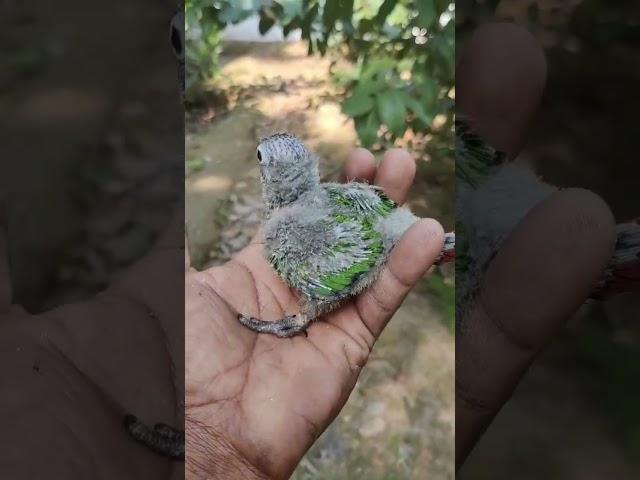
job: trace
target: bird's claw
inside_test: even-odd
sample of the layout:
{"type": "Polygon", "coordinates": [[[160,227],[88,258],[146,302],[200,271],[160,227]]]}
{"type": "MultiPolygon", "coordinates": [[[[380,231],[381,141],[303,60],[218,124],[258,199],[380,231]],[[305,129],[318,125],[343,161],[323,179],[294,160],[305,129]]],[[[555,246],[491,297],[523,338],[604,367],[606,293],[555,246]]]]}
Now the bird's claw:
{"type": "Polygon", "coordinates": [[[307,337],[307,329],[309,322],[304,315],[289,315],[275,321],[264,321],[253,317],[249,317],[239,313],[238,318],[240,323],[251,330],[261,333],[268,333],[276,336],[280,338],[289,338],[298,335],[303,334],[307,337]]]}

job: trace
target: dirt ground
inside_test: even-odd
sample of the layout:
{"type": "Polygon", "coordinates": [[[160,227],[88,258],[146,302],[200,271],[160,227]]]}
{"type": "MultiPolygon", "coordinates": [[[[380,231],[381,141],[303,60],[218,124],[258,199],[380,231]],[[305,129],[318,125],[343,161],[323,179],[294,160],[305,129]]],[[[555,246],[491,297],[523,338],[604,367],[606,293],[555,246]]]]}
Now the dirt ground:
{"type": "MultiPolygon", "coordinates": [[[[278,131],[288,131],[298,136],[321,157],[321,173],[325,179],[336,179],[343,162],[357,143],[353,122],[340,113],[340,98],[328,79],[328,60],[307,57],[304,43],[227,45],[218,86],[225,94],[227,104],[221,107],[214,104],[190,116],[187,127],[186,198],[187,225],[194,264],[200,268],[222,262],[249,242],[261,220],[261,200],[255,149],[259,137],[278,131]]],[[[420,288],[411,293],[380,339],[355,389],[342,413],[306,456],[294,474],[295,480],[368,478],[383,479],[453,479],[454,430],[454,340],[442,301],[428,292],[428,288],[420,288]]],[[[411,192],[409,204],[418,214],[434,216],[451,225],[450,203],[445,198],[451,190],[452,176],[430,175],[431,170],[419,164],[419,178],[411,192]]]]}
{"type": "Polygon", "coordinates": [[[3,108],[0,125],[3,160],[0,164],[0,195],[6,199],[15,300],[34,312],[69,301],[81,299],[105,287],[109,281],[148,250],[154,239],[166,226],[170,213],[182,195],[182,107],[178,93],[177,65],[168,40],[168,26],[176,4],[171,0],[152,4],[121,0],[93,5],[77,0],[57,2],[9,0],[2,2],[0,21],[0,104],[3,108]]]}

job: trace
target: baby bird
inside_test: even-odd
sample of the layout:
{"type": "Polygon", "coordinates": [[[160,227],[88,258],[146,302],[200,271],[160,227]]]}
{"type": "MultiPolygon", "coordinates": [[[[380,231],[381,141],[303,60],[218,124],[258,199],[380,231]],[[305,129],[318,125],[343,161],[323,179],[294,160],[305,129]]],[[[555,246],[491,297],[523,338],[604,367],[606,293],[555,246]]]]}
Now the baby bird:
{"type": "Polygon", "coordinates": [[[320,183],[318,160],[294,135],[279,133],[263,139],[257,149],[266,217],[263,228],[265,257],[280,277],[300,294],[300,311],[275,321],[266,321],[239,314],[239,321],[251,330],[283,337],[289,337],[305,332],[309,324],[320,316],[334,309],[347,299],[360,293],[376,280],[392,249],[402,235],[418,218],[407,209],[398,206],[377,187],[362,183],[320,183]]]}

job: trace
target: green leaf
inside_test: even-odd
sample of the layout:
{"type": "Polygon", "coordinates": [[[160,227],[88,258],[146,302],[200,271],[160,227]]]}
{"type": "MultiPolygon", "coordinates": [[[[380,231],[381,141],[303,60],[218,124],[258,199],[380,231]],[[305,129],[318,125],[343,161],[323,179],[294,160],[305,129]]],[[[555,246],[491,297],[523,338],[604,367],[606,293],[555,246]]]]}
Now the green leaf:
{"type": "Polygon", "coordinates": [[[412,97],[406,92],[404,95],[404,103],[415,115],[418,118],[426,125],[430,125],[432,123],[434,115],[427,112],[426,106],[419,100],[412,97]]]}
{"type": "Polygon", "coordinates": [[[379,25],[383,24],[396,5],[398,0],[384,0],[378,11],[378,12],[374,18],[373,22],[379,25]]]}
{"type": "Polygon", "coordinates": [[[273,18],[269,17],[264,11],[260,11],[260,19],[258,27],[261,35],[265,35],[273,26],[275,22],[273,18]]]}
{"type": "Polygon", "coordinates": [[[343,34],[349,37],[353,36],[354,30],[352,21],[354,10],[354,0],[336,0],[339,4],[339,16],[341,20],[343,34]]]}
{"type": "Polygon", "coordinates": [[[405,26],[415,10],[415,7],[412,6],[410,10],[401,3],[398,3],[395,7],[387,17],[385,23],[399,27],[405,26]]]}
{"type": "Polygon", "coordinates": [[[362,35],[369,32],[373,30],[374,26],[374,24],[373,19],[368,19],[366,18],[361,20],[358,24],[358,31],[360,35],[362,35]]]}
{"type": "Polygon", "coordinates": [[[342,31],[344,36],[348,38],[352,38],[354,36],[355,30],[355,29],[350,19],[342,19],[340,22],[342,26],[342,31]]]}
{"type": "Polygon", "coordinates": [[[391,90],[378,95],[377,98],[378,111],[382,121],[396,137],[401,137],[406,129],[405,113],[406,115],[405,105],[402,92],[398,90],[391,90]]]}
{"type": "Polygon", "coordinates": [[[188,159],[186,162],[187,167],[192,171],[196,172],[202,170],[205,166],[205,160],[199,157],[195,157],[195,158],[188,159]]]}
{"type": "Polygon", "coordinates": [[[321,56],[325,56],[327,49],[328,38],[324,37],[323,39],[319,39],[317,43],[318,50],[320,51],[321,56]]]}
{"type": "Polygon", "coordinates": [[[417,23],[419,27],[427,28],[434,22],[437,16],[434,0],[418,0],[418,12],[417,23]]]}
{"type": "Polygon", "coordinates": [[[420,94],[421,98],[425,105],[433,105],[437,98],[439,91],[438,86],[431,78],[427,77],[418,85],[418,90],[420,94]]]}
{"type": "Polygon", "coordinates": [[[292,19],[290,18],[301,17],[303,13],[303,6],[302,2],[298,1],[287,1],[282,3],[283,15],[287,18],[292,19]]]}
{"type": "Polygon", "coordinates": [[[286,38],[287,37],[291,31],[300,28],[300,21],[299,17],[295,17],[288,23],[283,26],[283,34],[286,38]]]}
{"type": "Polygon", "coordinates": [[[224,25],[220,19],[219,20],[219,15],[220,11],[212,6],[204,7],[201,9],[202,20],[203,23],[209,23],[217,25],[219,27],[223,27],[224,25]]]}
{"type": "Polygon", "coordinates": [[[361,77],[357,85],[354,89],[353,93],[355,94],[357,92],[362,94],[366,94],[373,95],[388,89],[388,85],[384,78],[371,79],[367,79],[361,77]]]}
{"type": "Polygon", "coordinates": [[[386,72],[394,68],[397,62],[391,58],[385,57],[383,58],[376,58],[367,63],[363,68],[361,75],[361,80],[366,81],[370,79],[374,76],[379,73],[386,72]]]}
{"type": "Polygon", "coordinates": [[[243,11],[243,9],[232,5],[226,5],[220,13],[219,17],[220,21],[226,24],[233,24],[238,23],[246,17],[246,12],[243,11]]]}
{"type": "Polygon", "coordinates": [[[331,80],[336,84],[345,87],[349,86],[358,81],[358,73],[356,68],[350,67],[335,67],[331,72],[331,80]]]}
{"type": "Polygon", "coordinates": [[[337,20],[340,12],[340,6],[338,1],[334,0],[327,0],[324,7],[323,12],[322,18],[324,27],[327,35],[334,29],[336,20],[337,20]]]}
{"type": "Polygon", "coordinates": [[[451,331],[454,332],[455,328],[455,289],[454,285],[447,283],[440,272],[436,271],[431,275],[429,275],[426,281],[426,284],[430,293],[437,299],[444,317],[443,319],[451,331]]]}
{"type": "MultiPolygon", "coordinates": [[[[332,0],[339,3],[340,17],[345,20],[350,21],[353,15],[354,0],[332,0]]],[[[329,0],[327,1],[333,1],[329,0]]]]}
{"type": "Polygon", "coordinates": [[[351,117],[357,117],[365,114],[369,112],[373,109],[375,104],[373,98],[368,94],[355,91],[351,96],[344,101],[342,108],[343,113],[351,117]]]}
{"type": "Polygon", "coordinates": [[[314,21],[318,13],[319,9],[319,4],[315,3],[311,8],[305,15],[302,21],[301,27],[302,33],[302,37],[309,40],[311,33],[311,28],[314,21]]]}
{"type": "Polygon", "coordinates": [[[379,123],[375,110],[373,110],[365,117],[360,117],[355,119],[356,129],[361,142],[364,147],[370,147],[377,139],[377,134],[379,123]]]}

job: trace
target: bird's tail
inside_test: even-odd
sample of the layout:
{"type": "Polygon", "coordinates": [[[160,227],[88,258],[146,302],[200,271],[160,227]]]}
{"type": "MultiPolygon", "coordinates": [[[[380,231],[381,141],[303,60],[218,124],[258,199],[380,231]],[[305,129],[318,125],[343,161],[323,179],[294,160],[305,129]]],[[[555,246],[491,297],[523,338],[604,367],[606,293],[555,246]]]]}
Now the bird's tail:
{"type": "Polygon", "coordinates": [[[408,209],[403,207],[398,207],[389,213],[389,215],[381,219],[378,227],[386,244],[393,247],[397,242],[408,229],[412,225],[420,219],[416,216],[408,209]]]}
{"type": "MultiPolygon", "coordinates": [[[[381,221],[380,228],[385,239],[390,246],[394,246],[409,227],[420,219],[405,208],[397,208],[381,221]]],[[[455,232],[450,232],[445,235],[442,251],[436,260],[435,264],[442,264],[451,262],[455,260],[455,232]]]]}
{"type": "Polygon", "coordinates": [[[600,299],[624,292],[640,291],[640,217],[633,221],[626,223],[617,225],[617,239],[615,252],[603,277],[592,294],[592,298],[600,299]]]}

